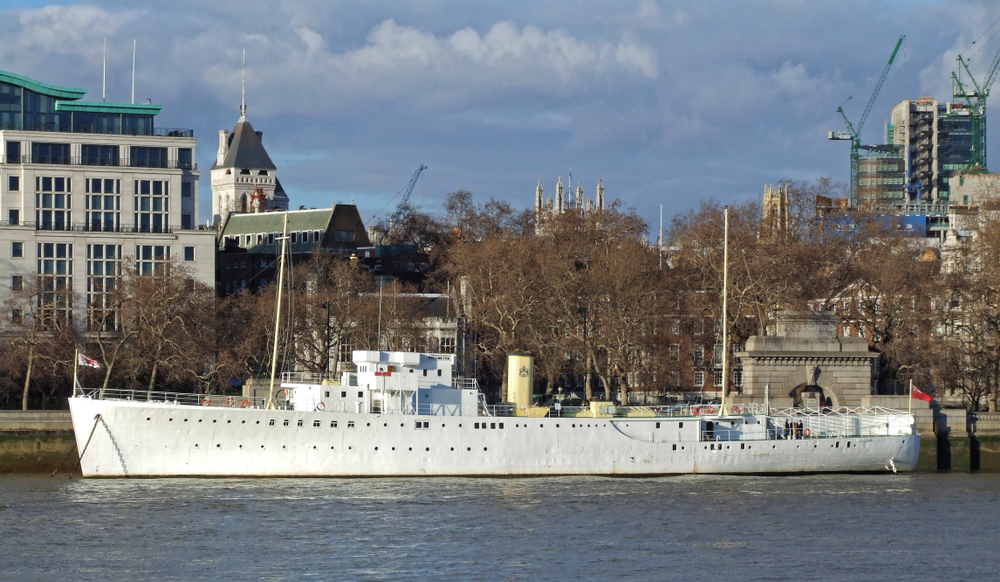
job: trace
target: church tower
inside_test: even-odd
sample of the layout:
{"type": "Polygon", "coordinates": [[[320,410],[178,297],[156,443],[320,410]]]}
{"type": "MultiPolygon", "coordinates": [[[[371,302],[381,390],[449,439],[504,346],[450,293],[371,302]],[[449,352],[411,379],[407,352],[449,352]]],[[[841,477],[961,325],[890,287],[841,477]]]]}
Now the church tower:
{"type": "Polygon", "coordinates": [[[767,184],[764,191],[762,220],[761,225],[762,236],[777,237],[785,237],[790,229],[788,184],[780,184],[776,187],[767,184]]]}

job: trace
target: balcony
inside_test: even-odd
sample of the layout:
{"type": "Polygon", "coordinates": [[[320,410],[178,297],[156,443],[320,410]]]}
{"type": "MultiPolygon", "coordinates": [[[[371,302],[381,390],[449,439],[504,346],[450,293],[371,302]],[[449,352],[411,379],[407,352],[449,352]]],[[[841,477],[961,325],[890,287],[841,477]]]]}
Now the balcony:
{"type": "Polygon", "coordinates": [[[94,157],[66,156],[33,156],[29,154],[20,156],[20,164],[40,164],[111,167],[137,168],[174,169],[190,171],[198,171],[198,163],[176,160],[130,160],[126,158],[122,159],[106,159],[94,157]]]}
{"type": "Polygon", "coordinates": [[[7,227],[14,226],[28,228],[40,231],[67,232],[105,232],[131,234],[170,234],[178,232],[201,230],[214,230],[214,229],[196,225],[191,228],[184,228],[180,226],[171,226],[155,229],[151,227],[145,229],[131,225],[110,226],[85,223],[73,223],[56,225],[55,220],[51,223],[39,223],[35,221],[26,221],[22,220],[12,224],[9,220],[0,220],[0,227],[7,227]]]}

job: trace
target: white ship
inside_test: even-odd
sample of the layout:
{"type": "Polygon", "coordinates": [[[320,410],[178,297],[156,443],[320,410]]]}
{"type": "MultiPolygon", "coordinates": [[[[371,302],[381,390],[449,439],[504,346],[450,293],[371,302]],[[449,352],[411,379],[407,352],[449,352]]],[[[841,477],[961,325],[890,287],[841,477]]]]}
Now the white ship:
{"type": "MultiPolygon", "coordinates": [[[[529,354],[511,354],[508,358],[508,405],[488,407],[475,383],[452,377],[454,355],[361,351],[352,354],[358,372],[343,373],[339,383],[326,383],[286,376],[281,407],[275,404],[274,376],[268,398],[99,390],[73,394],[70,405],[82,473],[88,477],[210,476],[215,477],[283,476],[501,476],[570,475],[652,475],[706,473],[755,474],[814,472],[910,471],[915,467],[920,448],[912,414],[887,409],[775,410],[759,405],[725,405],[715,405],[668,407],[617,407],[611,402],[591,402],[589,409],[531,406],[533,363],[529,354]]],[[[276,322],[280,320],[284,251],[280,263],[276,322]]],[[[270,369],[277,369],[277,340],[270,369]]]]}
{"type": "Polygon", "coordinates": [[[109,391],[73,396],[70,405],[84,477],[239,476],[421,476],[652,475],[699,473],[751,474],[912,470],[918,460],[919,437],[911,414],[887,409],[767,410],[761,405],[731,406],[723,416],[717,405],[666,407],[616,407],[610,403],[592,403],[590,408],[542,408],[526,406],[487,407],[474,383],[452,378],[453,355],[386,352],[354,352],[357,373],[345,373],[339,383],[309,383],[290,376],[281,386],[288,398],[277,409],[268,409],[266,399],[185,394],[109,391]]]}

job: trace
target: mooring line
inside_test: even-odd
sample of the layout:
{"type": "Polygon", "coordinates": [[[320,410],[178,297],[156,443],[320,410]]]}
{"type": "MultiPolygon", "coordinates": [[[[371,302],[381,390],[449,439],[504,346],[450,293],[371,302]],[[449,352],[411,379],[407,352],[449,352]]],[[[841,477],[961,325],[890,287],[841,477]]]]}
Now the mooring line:
{"type": "MultiPolygon", "coordinates": [[[[78,464],[80,464],[85,453],[90,443],[98,424],[101,420],[101,415],[97,414],[95,417],[95,421],[94,425],[83,450],[80,454],[78,460],[78,464]]],[[[77,449],[77,445],[75,443],[74,446],[67,454],[56,468],[50,475],[50,477],[54,476],[59,469],[60,469],[73,451],[77,449]]],[[[69,479],[72,480],[73,472],[71,471],[69,479]]]]}

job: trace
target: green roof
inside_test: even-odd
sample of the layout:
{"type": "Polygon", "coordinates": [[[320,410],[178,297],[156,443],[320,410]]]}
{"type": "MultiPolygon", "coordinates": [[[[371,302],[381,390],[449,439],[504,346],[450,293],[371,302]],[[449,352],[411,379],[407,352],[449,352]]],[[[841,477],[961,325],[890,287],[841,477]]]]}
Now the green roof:
{"type": "MultiPolygon", "coordinates": [[[[230,214],[223,230],[223,236],[263,233],[281,233],[286,212],[266,212],[264,213],[230,214]]],[[[325,230],[329,224],[333,209],[326,209],[288,211],[288,232],[302,231],[325,230]]]]}
{"type": "Polygon", "coordinates": [[[157,115],[163,107],[161,105],[143,104],[121,104],[115,103],[77,102],[67,102],[57,101],[55,107],[57,111],[87,112],[92,113],[157,115]]]}
{"type": "Polygon", "coordinates": [[[0,81],[19,86],[37,93],[59,99],[73,100],[77,100],[83,97],[86,93],[86,89],[61,87],[40,82],[24,76],[0,70],[0,81]]]}

